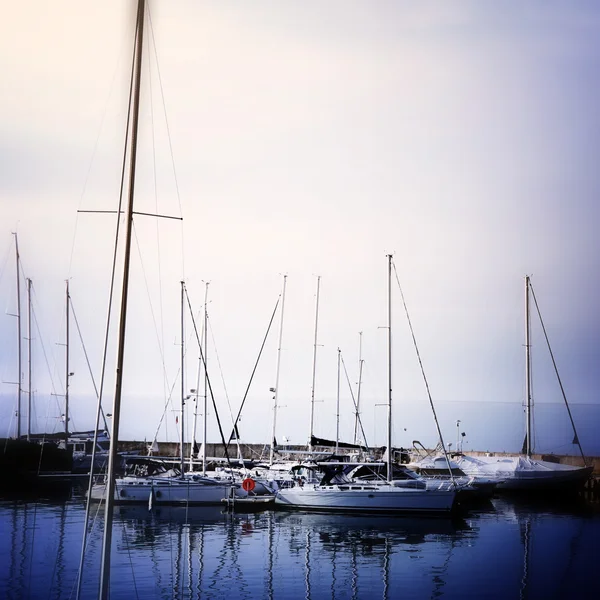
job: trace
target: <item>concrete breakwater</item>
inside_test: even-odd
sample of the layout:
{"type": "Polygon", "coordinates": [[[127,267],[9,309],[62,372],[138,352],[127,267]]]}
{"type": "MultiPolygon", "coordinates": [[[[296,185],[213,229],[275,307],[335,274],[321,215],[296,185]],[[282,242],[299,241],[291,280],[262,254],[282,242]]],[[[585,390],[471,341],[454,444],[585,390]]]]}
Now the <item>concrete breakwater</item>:
{"type": "MultiPolygon", "coordinates": [[[[270,448],[268,444],[240,444],[241,451],[245,459],[252,460],[268,460],[270,448]]],[[[534,454],[532,458],[575,466],[584,466],[584,462],[581,456],[562,455],[534,454]]],[[[179,442],[156,442],[152,454],[170,457],[179,457],[181,452],[179,442]]],[[[279,447],[278,458],[302,459],[305,455],[307,449],[306,445],[288,445],[279,447]]],[[[119,451],[136,452],[142,455],[148,455],[148,443],[141,441],[121,441],[119,445],[119,451]]],[[[206,457],[224,458],[226,457],[224,444],[219,443],[208,443],[206,447],[206,457]]],[[[519,455],[518,453],[471,451],[463,453],[472,456],[493,456],[506,457],[519,455]]],[[[594,466],[594,477],[600,478],[600,457],[586,457],[587,464],[594,466]]],[[[228,448],[228,454],[230,458],[237,458],[238,454],[237,444],[230,444],[228,448]]],[[[184,456],[189,457],[190,443],[184,443],[184,456]]],[[[340,450],[344,454],[347,450],[340,450]]]]}

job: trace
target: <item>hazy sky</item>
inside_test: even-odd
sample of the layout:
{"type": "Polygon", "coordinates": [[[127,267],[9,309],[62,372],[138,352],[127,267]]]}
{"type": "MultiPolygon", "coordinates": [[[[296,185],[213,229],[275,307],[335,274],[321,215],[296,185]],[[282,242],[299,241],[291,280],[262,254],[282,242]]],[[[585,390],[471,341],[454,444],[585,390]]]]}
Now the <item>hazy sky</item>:
{"type": "MultiPolygon", "coordinates": [[[[517,450],[522,440],[524,387],[524,275],[530,273],[568,399],[582,422],[584,445],[595,443],[600,387],[600,256],[598,240],[600,175],[596,165],[600,142],[600,9],[596,2],[412,2],[406,1],[252,2],[151,0],[148,6],[135,210],[183,217],[183,222],[136,217],[121,429],[121,438],[152,439],[171,389],[173,396],[159,439],[177,439],[174,420],[179,403],[180,281],[185,278],[195,313],[202,312],[206,280],[209,285],[209,370],[221,417],[230,428],[224,389],[237,412],[282,285],[282,274],[288,274],[279,383],[278,438],[301,444],[308,440],[317,275],[321,276],[315,412],[317,436],[335,437],[338,346],[356,394],[360,331],[363,360],[362,414],[368,443],[384,444],[387,391],[387,253],[393,253],[431,391],[447,440],[454,441],[458,418],[473,449],[517,450]]],[[[7,314],[16,312],[13,232],[17,230],[24,275],[34,281],[34,386],[38,429],[58,430],[57,407],[64,389],[64,282],[69,277],[73,304],[95,377],[99,380],[116,217],[76,211],[117,209],[133,37],[134,2],[25,1],[3,2],[0,26],[0,270],[0,295],[7,314]]],[[[432,416],[395,281],[392,290],[394,444],[436,443],[432,416]]],[[[247,442],[269,442],[277,355],[278,314],[261,359],[239,429],[247,442]]],[[[1,435],[14,432],[16,361],[16,318],[0,316],[1,435]]],[[[74,428],[93,428],[93,389],[74,324],[71,328],[71,394],[74,428]]],[[[538,405],[563,402],[541,336],[534,331],[534,398],[538,405]]],[[[570,433],[562,428],[567,412],[545,405],[539,414],[538,449],[571,452],[570,433]]],[[[353,438],[353,404],[343,372],[340,399],[340,437],[353,438]]],[[[195,388],[198,357],[187,316],[186,389],[195,388]]],[[[113,396],[116,341],[110,337],[106,396],[113,396]]],[[[210,409],[209,440],[219,441],[210,409]]],[[[23,338],[27,336],[23,293],[23,338]]],[[[27,389],[25,346],[23,388],[27,389]]]]}

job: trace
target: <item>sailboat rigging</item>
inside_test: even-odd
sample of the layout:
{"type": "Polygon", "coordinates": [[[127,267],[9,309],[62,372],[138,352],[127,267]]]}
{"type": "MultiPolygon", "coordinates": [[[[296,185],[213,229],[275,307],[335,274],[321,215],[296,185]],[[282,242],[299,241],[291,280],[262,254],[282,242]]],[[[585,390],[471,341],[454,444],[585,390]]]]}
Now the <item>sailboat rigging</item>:
{"type": "Polygon", "coordinates": [[[294,486],[279,489],[274,502],[281,507],[299,509],[324,510],[330,511],[420,513],[449,514],[454,508],[457,490],[452,486],[429,486],[415,474],[406,471],[404,479],[394,479],[392,452],[392,386],[391,289],[392,256],[388,254],[388,308],[387,312],[388,332],[387,340],[388,350],[388,399],[386,480],[376,479],[361,479],[354,476],[357,471],[364,468],[373,473],[372,469],[382,467],[381,463],[319,462],[314,470],[323,473],[321,482],[296,482],[294,486]]]}
{"type": "Polygon", "coordinates": [[[388,261],[388,324],[387,328],[388,338],[388,412],[387,435],[387,477],[388,483],[392,481],[393,476],[392,469],[392,392],[392,325],[391,321],[392,311],[391,277],[392,261],[392,255],[387,255],[388,261]]]}
{"type": "Polygon", "coordinates": [[[190,471],[193,470],[193,462],[195,454],[197,454],[196,445],[197,415],[199,392],[200,375],[202,371],[204,375],[203,414],[202,458],[202,474],[206,476],[206,463],[207,459],[206,450],[207,439],[208,377],[207,363],[208,339],[208,287],[210,282],[205,282],[204,313],[202,335],[204,352],[203,359],[199,359],[198,380],[195,389],[189,390],[194,398],[194,417],[192,437],[190,445],[190,471]],[[201,368],[204,361],[204,369],[201,368]]]}
{"type": "Polygon", "coordinates": [[[145,0],[138,0],[135,41],[134,48],[134,65],[132,75],[132,114],[128,198],[126,222],[126,234],[118,341],[116,376],[110,449],[107,478],[107,488],[100,579],[100,597],[104,600],[108,599],[110,592],[110,568],[115,480],[115,468],[117,461],[122,383],[126,325],[127,319],[127,308],[133,217],[133,210],[137,149],[137,137],[139,117],[140,89],[145,7],[145,0]]]}
{"type": "MultiPolygon", "coordinates": [[[[400,285],[399,277],[394,263],[394,270],[397,284],[407,320],[413,343],[426,389],[427,395],[434,420],[436,429],[443,453],[444,461],[445,461],[449,476],[453,484],[455,484],[452,469],[437,416],[430,390],[429,385],[422,362],[414,331],[402,289],[400,285]]],[[[390,266],[391,269],[391,261],[390,266]]],[[[390,278],[391,281],[391,273],[390,278]]]]}
{"type": "Polygon", "coordinates": [[[581,488],[593,472],[593,467],[587,465],[556,365],[529,276],[525,276],[525,421],[526,432],[521,454],[513,457],[482,457],[460,456],[456,457],[456,462],[466,473],[494,478],[498,481],[497,489],[502,490],[521,491],[552,490],[564,492],[571,492],[581,488]],[[544,334],[574,433],[573,443],[578,445],[584,463],[583,467],[540,460],[533,457],[532,431],[531,423],[533,406],[531,388],[531,340],[530,295],[534,299],[544,334]]]}
{"type": "Polygon", "coordinates": [[[277,359],[276,376],[275,387],[270,389],[274,394],[273,418],[272,423],[272,431],[270,448],[269,465],[272,466],[274,462],[274,454],[277,446],[276,439],[276,426],[279,390],[279,381],[281,357],[281,351],[283,331],[284,315],[285,298],[287,275],[283,275],[283,286],[281,298],[282,298],[279,335],[277,359]]]}
{"type": "Polygon", "coordinates": [[[359,374],[357,386],[356,410],[355,413],[354,442],[354,444],[357,444],[358,438],[358,430],[360,419],[360,405],[362,382],[363,363],[362,354],[362,330],[359,334],[359,374]]]}
{"type": "Polygon", "coordinates": [[[17,234],[14,232],[15,240],[16,266],[16,283],[17,305],[17,312],[16,316],[17,320],[18,342],[18,349],[17,347],[18,356],[17,360],[18,364],[17,397],[17,439],[20,439],[21,435],[21,414],[22,392],[21,378],[22,368],[22,351],[21,308],[20,277],[19,273],[20,267],[20,257],[18,247],[18,241],[17,234]]]}
{"type": "Polygon", "coordinates": [[[32,405],[32,351],[31,344],[32,338],[31,315],[31,292],[32,282],[30,278],[27,278],[28,320],[27,318],[28,326],[28,411],[27,434],[27,441],[31,441],[31,427],[32,405]]]}
{"type": "Polygon", "coordinates": [[[241,418],[241,414],[245,403],[255,374],[269,334],[282,296],[278,296],[276,303],[270,318],[268,326],[266,331],[256,360],[247,386],[237,414],[234,420],[232,432],[226,445],[227,448],[233,440],[238,440],[239,438],[238,424],[241,418]]]}
{"type": "MultiPolygon", "coordinates": [[[[537,301],[535,293],[529,277],[526,277],[526,287],[531,293],[536,308],[540,323],[549,352],[557,379],[573,431],[574,437],[572,443],[578,446],[584,465],[587,466],[587,461],[582,448],[571,411],[568,403],[563,385],[549,340],[537,301]]],[[[531,392],[529,392],[529,399],[531,396],[531,392]]],[[[529,379],[531,376],[529,371],[529,373],[529,379]]]]}
{"type": "Polygon", "coordinates": [[[38,491],[43,488],[47,493],[63,492],[62,481],[59,486],[40,476],[49,472],[65,474],[70,472],[72,463],[70,454],[63,448],[59,448],[55,441],[46,439],[46,434],[39,436],[32,434],[33,400],[32,360],[32,325],[34,320],[32,313],[32,291],[33,285],[31,279],[26,278],[27,292],[28,383],[27,412],[27,421],[23,412],[24,398],[22,351],[22,327],[21,284],[22,266],[17,233],[13,231],[15,246],[16,283],[16,299],[17,303],[16,314],[8,313],[17,318],[17,377],[15,381],[6,382],[17,386],[17,396],[14,414],[16,421],[13,431],[12,426],[12,418],[8,430],[13,433],[12,437],[0,439],[0,468],[4,475],[0,483],[0,491],[11,493],[22,491],[38,491]],[[26,422],[27,433],[23,435],[23,426],[26,422]]]}
{"type": "Polygon", "coordinates": [[[340,406],[340,382],[341,360],[341,351],[338,346],[337,353],[337,382],[336,405],[336,432],[335,453],[338,454],[339,448],[339,420],[340,414],[339,410],[340,406]]]}
{"type": "Polygon", "coordinates": [[[310,424],[309,451],[312,451],[312,441],[314,434],[314,414],[315,394],[316,372],[316,365],[318,341],[318,326],[319,308],[320,286],[321,276],[317,276],[316,302],[315,309],[315,323],[314,334],[313,355],[312,374],[311,397],[310,424]]]}
{"type": "Polygon", "coordinates": [[[69,288],[69,281],[66,279],[66,331],[65,354],[65,411],[64,415],[65,433],[65,446],[67,445],[69,436],[69,385],[71,374],[69,370],[69,325],[70,321],[69,314],[69,305],[70,301],[69,288]]]}

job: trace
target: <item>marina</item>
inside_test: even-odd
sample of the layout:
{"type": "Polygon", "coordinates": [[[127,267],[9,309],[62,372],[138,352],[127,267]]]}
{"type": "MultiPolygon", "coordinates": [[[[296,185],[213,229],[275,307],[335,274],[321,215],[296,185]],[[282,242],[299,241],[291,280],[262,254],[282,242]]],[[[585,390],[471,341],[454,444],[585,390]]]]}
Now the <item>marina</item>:
{"type": "Polygon", "coordinates": [[[598,179],[589,167],[590,141],[600,139],[597,114],[598,8],[529,7],[514,11],[459,0],[445,7],[405,3],[328,2],[321,5],[257,0],[250,4],[108,0],[90,6],[70,0],[61,8],[35,0],[11,5],[0,27],[0,72],[8,93],[0,98],[3,132],[0,207],[7,247],[0,255],[0,296],[6,308],[0,322],[0,599],[14,600],[156,599],[393,600],[397,598],[596,599],[600,530],[600,388],[597,259],[598,179]]]}
{"type": "MultiPolygon", "coordinates": [[[[493,598],[596,599],[595,567],[600,533],[600,505],[583,497],[567,502],[530,501],[502,496],[454,518],[394,517],[382,515],[341,515],[267,510],[230,512],[221,507],[121,506],[115,507],[111,598],[178,599],[215,599],[359,598],[493,598]]],[[[60,600],[75,597],[85,509],[84,499],[77,487],[68,501],[0,501],[0,597],[18,600],[49,598],[60,600]]],[[[99,556],[103,518],[102,510],[94,515],[88,540],[89,549],[83,564],[81,598],[97,598],[99,577],[99,556]]]]}

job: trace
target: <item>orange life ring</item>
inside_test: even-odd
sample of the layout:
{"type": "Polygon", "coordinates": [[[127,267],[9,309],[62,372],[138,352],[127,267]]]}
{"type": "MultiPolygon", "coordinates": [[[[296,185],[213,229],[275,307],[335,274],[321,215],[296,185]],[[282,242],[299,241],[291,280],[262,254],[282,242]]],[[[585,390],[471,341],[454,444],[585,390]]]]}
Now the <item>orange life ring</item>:
{"type": "Polygon", "coordinates": [[[246,492],[250,492],[254,490],[255,486],[255,481],[251,478],[247,478],[242,481],[242,487],[246,492]]]}

